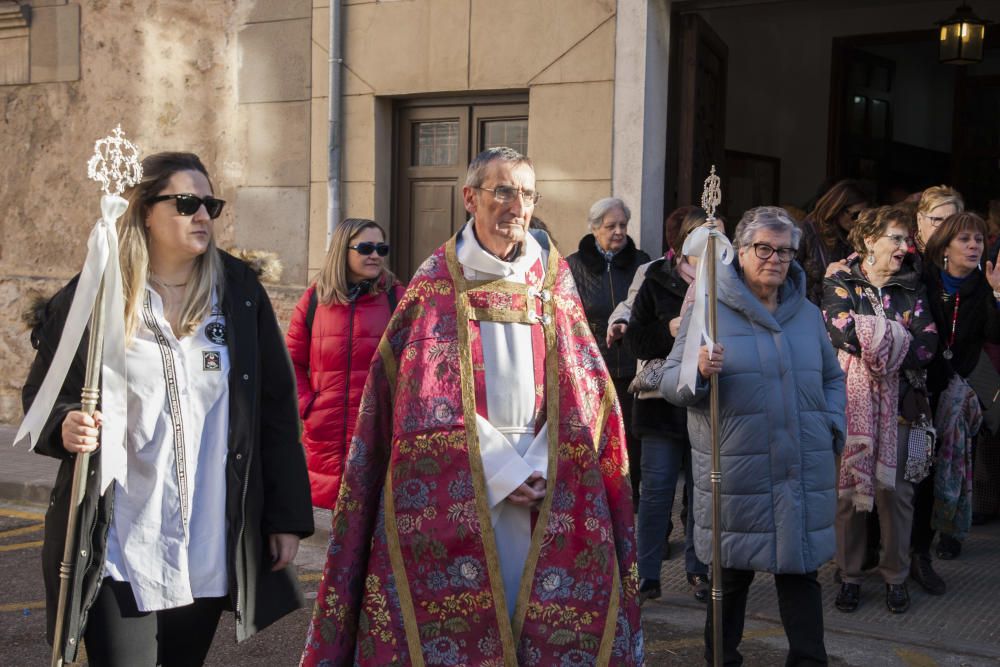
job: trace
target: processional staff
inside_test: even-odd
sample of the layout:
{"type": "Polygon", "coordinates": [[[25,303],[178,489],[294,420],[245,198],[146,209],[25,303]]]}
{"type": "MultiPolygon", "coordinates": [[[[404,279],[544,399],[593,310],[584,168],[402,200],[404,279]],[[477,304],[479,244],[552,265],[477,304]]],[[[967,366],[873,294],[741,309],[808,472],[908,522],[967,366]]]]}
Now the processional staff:
{"type": "MultiPolygon", "coordinates": [[[[127,210],[128,203],[120,194],[141,180],[142,172],[138,148],[126,138],[119,125],[112,134],[95,142],[95,153],[88,162],[88,177],[102,184],[101,217],[94,226],[88,240],[88,252],[57,349],[41,387],[14,440],[15,445],[27,436],[33,450],[48,418],[85,332],[89,335],[81,410],[92,416],[100,403],[103,415],[100,436],[100,494],[117,480],[124,488],[126,481],[126,394],[124,301],[118,251],[117,219],[127,210]]],[[[69,609],[80,509],[86,494],[90,452],[80,452],[75,457],[65,544],[60,569],[60,584],[51,662],[52,667],[63,666],[65,624],[69,609]]]]}
{"type": "MultiPolygon", "coordinates": [[[[688,327],[682,359],[679,385],[693,391],[697,383],[697,365],[698,351],[703,340],[709,351],[709,359],[714,352],[714,342],[717,337],[717,271],[719,263],[730,264],[734,256],[733,247],[720,228],[714,213],[721,201],[721,185],[713,164],[705,181],[701,204],[707,215],[706,223],[688,235],[682,251],[685,256],[699,256],[695,286],[695,298],[688,327]]],[[[719,438],[719,400],[718,375],[712,374],[709,379],[710,386],[709,403],[712,459],[710,478],[712,489],[712,563],[711,575],[712,619],[713,636],[712,640],[714,665],[721,666],[723,659],[722,637],[721,494],[722,477],[719,438]]]]}

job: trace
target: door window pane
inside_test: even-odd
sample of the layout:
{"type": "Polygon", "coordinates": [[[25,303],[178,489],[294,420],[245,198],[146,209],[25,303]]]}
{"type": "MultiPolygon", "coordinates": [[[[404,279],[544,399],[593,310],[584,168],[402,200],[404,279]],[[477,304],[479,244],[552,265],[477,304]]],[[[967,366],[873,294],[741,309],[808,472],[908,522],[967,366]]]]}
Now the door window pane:
{"type": "Polygon", "coordinates": [[[458,156],[459,122],[455,121],[444,121],[422,122],[414,124],[413,131],[412,166],[448,166],[457,164],[458,156]]]}
{"type": "Polygon", "coordinates": [[[481,121],[481,143],[480,150],[501,146],[506,146],[514,149],[523,155],[527,155],[528,123],[527,118],[507,119],[481,121]]]}

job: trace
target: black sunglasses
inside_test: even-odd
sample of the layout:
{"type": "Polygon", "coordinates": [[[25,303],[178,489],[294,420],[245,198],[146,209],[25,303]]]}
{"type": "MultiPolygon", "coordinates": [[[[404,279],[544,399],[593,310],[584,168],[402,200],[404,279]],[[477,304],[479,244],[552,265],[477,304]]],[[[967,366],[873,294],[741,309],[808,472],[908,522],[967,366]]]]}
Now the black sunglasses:
{"type": "Polygon", "coordinates": [[[843,212],[848,214],[852,221],[857,222],[859,218],[863,211],[863,209],[852,211],[845,207],[843,210],[843,212]]]}
{"type": "Polygon", "coordinates": [[[195,214],[203,204],[210,218],[215,219],[220,215],[226,202],[223,200],[209,196],[202,198],[192,194],[172,194],[170,195],[161,195],[150,198],[146,202],[151,204],[172,199],[175,201],[178,214],[187,216],[195,214]]]}
{"type": "Polygon", "coordinates": [[[380,257],[384,257],[388,255],[390,251],[390,246],[385,243],[362,242],[355,245],[349,246],[348,247],[365,256],[371,255],[373,252],[377,253],[380,257]]]}

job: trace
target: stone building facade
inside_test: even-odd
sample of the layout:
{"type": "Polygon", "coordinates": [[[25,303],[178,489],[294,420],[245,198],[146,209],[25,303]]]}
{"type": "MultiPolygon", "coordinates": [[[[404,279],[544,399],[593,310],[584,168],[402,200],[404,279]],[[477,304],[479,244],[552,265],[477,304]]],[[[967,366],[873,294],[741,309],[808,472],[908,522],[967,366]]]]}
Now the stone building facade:
{"type": "MultiPolygon", "coordinates": [[[[87,180],[85,166],[95,142],[119,123],[144,153],[184,149],[199,153],[212,173],[217,195],[231,202],[216,226],[221,245],[277,251],[285,267],[281,284],[268,287],[284,325],[300,291],[323,262],[327,231],[329,0],[84,0],[0,0],[0,99],[3,109],[2,144],[6,159],[0,162],[0,306],[0,423],[20,420],[20,387],[33,354],[20,315],[34,293],[52,294],[82,266],[87,235],[99,213],[98,185],[87,180]]],[[[561,245],[570,250],[584,231],[586,211],[592,201],[615,192],[632,198],[637,214],[642,208],[647,7],[658,7],[652,29],[670,3],[625,0],[342,0],[344,66],[342,216],[375,217],[396,235],[399,191],[400,114],[431,107],[514,110],[514,119],[499,119],[497,139],[515,141],[534,158],[543,200],[537,211],[561,245]]],[[[409,230],[411,242],[435,245],[446,238],[409,230]]],[[[452,157],[458,174],[475,145],[452,157]]]]}

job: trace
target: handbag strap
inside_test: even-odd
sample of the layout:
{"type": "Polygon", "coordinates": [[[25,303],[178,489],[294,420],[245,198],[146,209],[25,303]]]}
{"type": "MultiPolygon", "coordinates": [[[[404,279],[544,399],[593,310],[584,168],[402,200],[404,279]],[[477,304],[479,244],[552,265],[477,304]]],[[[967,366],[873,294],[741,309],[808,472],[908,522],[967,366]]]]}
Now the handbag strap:
{"type": "Polygon", "coordinates": [[[880,298],[877,296],[872,288],[869,286],[864,288],[863,292],[870,302],[876,315],[884,319],[886,318],[886,314],[880,298]]]}

